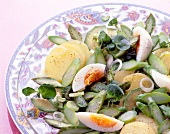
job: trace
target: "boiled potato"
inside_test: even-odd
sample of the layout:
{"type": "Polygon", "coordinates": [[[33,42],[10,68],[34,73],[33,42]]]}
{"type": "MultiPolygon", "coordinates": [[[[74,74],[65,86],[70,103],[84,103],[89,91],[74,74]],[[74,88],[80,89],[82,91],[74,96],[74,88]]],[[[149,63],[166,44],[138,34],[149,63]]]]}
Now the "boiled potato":
{"type": "Polygon", "coordinates": [[[169,63],[170,59],[170,52],[169,54],[165,54],[160,58],[163,63],[164,63],[170,73],[170,61],[169,63]]]}
{"type": "Polygon", "coordinates": [[[141,122],[131,122],[133,123],[129,123],[124,126],[121,131],[120,134],[157,134],[153,129],[153,128],[146,124],[141,122]]]}
{"type": "MultiPolygon", "coordinates": [[[[144,78],[150,78],[146,75],[141,73],[136,73],[128,75],[123,78],[123,82],[131,82],[131,85],[129,89],[125,91],[128,92],[133,89],[141,87],[140,86],[140,81],[144,78]]],[[[151,83],[148,81],[143,81],[144,88],[145,87],[151,87],[151,83]]]]}
{"type": "Polygon", "coordinates": [[[170,52],[170,48],[169,47],[167,48],[161,48],[155,51],[155,55],[159,58],[160,58],[162,53],[166,51],[170,52]]]}
{"type": "Polygon", "coordinates": [[[67,69],[72,62],[75,58],[80,58],[81,62],[81,66],[82,68],[85,64],[85,57],[84,53],[82,53],[80,48],[74,45],[61,45],[57,47],[47,56],[45,64],[45,74],[50,77],[54,78],[60,82],[62,82],[62,78],[67,69]]]}
{"type": "Polygon", "coordinates": [[[156,134],[157,132],[158,134],[157,128],[158,130],[158,125],[155,121],[155,120],[141,113],[138,113],[140,114],[136,116],[136,122],[142,122],[147,124],[148,125],[152,127],[156,134]]]}
{"type": "Polygon", "coordinates": [[[77,40],[71,40],[67,43],[70,43],[79,47],[85,55],[86,59],[86,62],[88,60],[91,55],[91,53],[88,48],[86,44],[77,40]]]}
{"type": "Polygon", "coordinates": [[[75,58],[78,57],[76,58],[80,58],[81,62],[81,67],[83,67],[84,66],[86,62],[86,58],[83,52],[80,48],[79,46],[71,44],[68,42],[67,44],[67,42],[61,45],[65,47],[70,51],[75,51],[76,53],[75,58]]]}
{"type": "Polygon", "coordinates": [[[119,70],[121,71],[116,72],[114,78],[114,80],[120,83],[124,82],[123,81],[123,78],[128,75],[131,74],[133,74],[135,72],[133,71],[119,70]]]}

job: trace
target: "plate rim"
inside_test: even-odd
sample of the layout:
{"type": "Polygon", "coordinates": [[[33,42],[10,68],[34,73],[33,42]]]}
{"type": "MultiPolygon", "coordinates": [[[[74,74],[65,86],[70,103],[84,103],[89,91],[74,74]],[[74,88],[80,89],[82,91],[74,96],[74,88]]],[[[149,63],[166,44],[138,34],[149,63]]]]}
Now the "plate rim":
{"type": "Polygon", "coordinates": [[[4,84],[5,90],[5,99],[8,110],[13,121],[16,126],[20,132],[26,134],[24,133],[28,133],[25,128],[25,127],[18,123],[16,119],[16,112],[15,114],[14,109],[12,105],[11,98],[9,94],[9,79],[10,75],[8,75],[8,73],[10,69],[10,65],[13,64],[14,61],[16,56],[23,45],[25,40],[31,36],[34,32],[35,31],[38,29],[39,29],[46,24],[58,16],[65,14],[68,12],[73,11],[71,10],[76,10],[80,8],[84,8],[96,6],[105,5],[119,5],[134,6],[150,10],[160,13],[169,17],[170,17],[170,14],[169,14],[165,12],[151,7],[135,4],[128,3],[124,3],[118,2],[120,3],[112,2],[108,2],[106,3],[100,3],[88,5],[77,7],[70,9],[55,15],[55,16],[52,17],[48,19],[35,28],[28,34],[27,35],[19,44],[12,55],[12,56],[9,61],[7,65],[7,68],[5,74],[5,80],[4,84]]]}

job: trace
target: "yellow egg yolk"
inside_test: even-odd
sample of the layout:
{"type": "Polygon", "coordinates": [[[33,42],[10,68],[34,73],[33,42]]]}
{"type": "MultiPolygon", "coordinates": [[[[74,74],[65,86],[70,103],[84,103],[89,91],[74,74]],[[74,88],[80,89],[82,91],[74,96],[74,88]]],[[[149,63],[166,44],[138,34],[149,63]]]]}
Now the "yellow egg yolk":
{"type": "Polygon", "coordinates": [[[99,126],[106,128],[114,127],[114,126],[118,123],[113,120],[103,115],[99,114],[100,115],[92,114],[91,113],[90,117],[93,122],[99,126]]]}
{"type": "Polygon", "coordinates": [[[84,82],[86,86],[89,85],[90,85],[94,82],[95,82],[103,77],[104,77],[104,71],[103,71],[99,69],[90,69],[87,73],[84,79],[84,82]]]}

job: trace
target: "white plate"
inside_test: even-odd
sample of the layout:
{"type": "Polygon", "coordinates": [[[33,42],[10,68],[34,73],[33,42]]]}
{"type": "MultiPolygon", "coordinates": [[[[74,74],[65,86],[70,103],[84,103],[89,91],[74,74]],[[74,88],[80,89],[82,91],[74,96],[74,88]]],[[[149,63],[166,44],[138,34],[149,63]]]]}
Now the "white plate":
{"type": "Polygon", "coordinates": [[[32,82],[31,79],[32,78],[42,74],[41,73],[43,69],[43,64],[46,56],[50,51],[55,46],[48,41],[48,35],[58,35],[63,37],[70,38],[67,30],[67,23],[71,23],[74,27],[75,26],[79,29],[81,33],[85,32],[96,25],[100,25],[104,24],[100,18],[100,14],[110,14],[112,18],[117,18],[119,23],[122,23],[130,27],[141,21],[145,21],[149,14],[151,13],[155,16],[156,20],[156,28],[153,34],[162,31],[168,35],[170,30],[170,15],[166,13],[150,8],[142,6],[135,5],[122,3],[108,3],[104,4],[99,4],[81,7],[70,10],[60,14],[48,20],[39,26],[24,39],[15,52],[10,62],[6,76],[6,97],[10,113],[15,123],[21,132],[25,134],[37,133],[44,134],[57,133],[56,129],[53,128],[46,124],[42,118],[45,113],[41,113],[41,116],[35,120],[25,117],[27,108],[28,110],[32,105],[28,97],[22,96],[22,88],[27,86],[34,87],[38,86],[32,82]]]}

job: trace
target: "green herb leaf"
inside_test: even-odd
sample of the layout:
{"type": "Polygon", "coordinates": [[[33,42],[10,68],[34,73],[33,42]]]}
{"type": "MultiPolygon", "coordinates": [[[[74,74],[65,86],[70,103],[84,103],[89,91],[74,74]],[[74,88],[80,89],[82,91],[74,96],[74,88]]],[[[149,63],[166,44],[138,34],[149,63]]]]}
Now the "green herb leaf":
{"type": "Polygon", "coordinates": [[[167,48],[168,46],[168,45],[164,40],[161,44],[160,42],[160,48],[167,48]]]}
{"type": "Polygon", "coordinates": [[[155,35],[151,37],[153,44],[153,49],[156,47],[159,41],[159,35],[155,35]]]}
{"type": "Polygon", "coordinates": [[[56,95],[56,91],[54,87],[54,86],[48,84],[44,84],[42,85],[38,88],[38,89],[40,93],[44,99],[53,99],[56,95]]]}
{"type": "Polygon", "coordinates": [[[159,41],[161,44],[164,40],[167,44],[169,41],[168,36],[163,32],[160,32],[159,37],[159,41]]]}
{"type": "Polygon", "coordinates": [[[103,31],[101,31],[98,37],[98,42],[101,46],[101,48],[103,48],[107,46],[108,43],[109,45],[112,41],[110,37],[103,31]]]}
{"type": "Polygon", "coordinates": [[[106,48],[107,50],[112,51],[114,50],[115,46],[115,45],[116,44],[112,43],[106,46],[106,48]]]}
{"type": "Polygon", "coordinates": [[[22,92],[25,96],[29,96],[31,94],[36,92],[35,89],[28,87],[27,87],[23,89],[22,92]]]}
{"type": "Polygon", "coordinates": [[[108,26],[113,26],[118,24],[117,18],[112,19],[109,23],[108,26]]]}
{"type": "Polygon", "coordinates": [[[127,40],[124,36],[120,35],[117,35],[113,37],[112,40],[112,41],[116,46],[119,50],[126,50],[130,48],[130,41],[127,40]]]}
{"type": "Polygon", "coordinates": [[[107,86],[107,94],[106,99],[108,95],[110,97],[114,100],[114,102],[118,101],[123,97],[124,93],[123,91],[118,85],[114,84],[110,84],[108,85],[107,86]]]}

